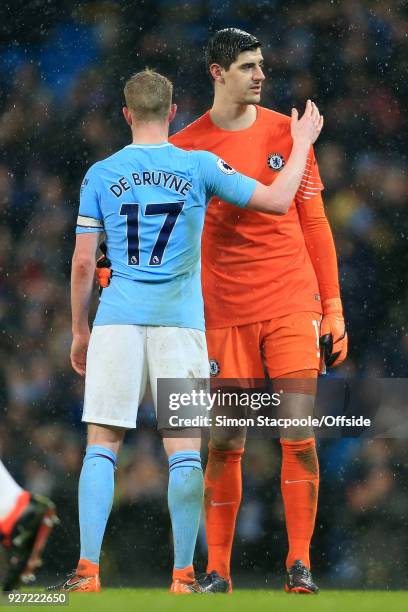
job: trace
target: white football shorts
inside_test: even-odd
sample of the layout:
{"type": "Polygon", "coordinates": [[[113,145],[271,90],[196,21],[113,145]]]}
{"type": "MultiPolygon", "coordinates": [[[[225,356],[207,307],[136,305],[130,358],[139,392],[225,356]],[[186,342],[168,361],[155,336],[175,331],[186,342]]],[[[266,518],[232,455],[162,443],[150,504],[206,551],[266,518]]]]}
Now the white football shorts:
{"type": "Polygon", "coordinates": [[[209,378],[209,364],[205,333],[199,330],[187,328],[133,325],[104,325],[94,327],[92,331],[87,354],[84,407],[82,420],[89,423],[101,424],[127,428],[135,428],[139,406],[144,396],[148,376],[150,381],[154,403],[157,411],[157,378],[209,378]]]}

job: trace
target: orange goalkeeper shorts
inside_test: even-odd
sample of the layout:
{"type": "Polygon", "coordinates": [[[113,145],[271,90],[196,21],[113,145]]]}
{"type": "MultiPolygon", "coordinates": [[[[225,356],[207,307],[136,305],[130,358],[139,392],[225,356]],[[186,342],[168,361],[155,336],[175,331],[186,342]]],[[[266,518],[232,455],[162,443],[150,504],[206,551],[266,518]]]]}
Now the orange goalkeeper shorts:
{"type": "Polygon", "coordinates": [[[271,378],[280,377],[307,370],[314,370],[313,376],[317,376],[320,360],[319,337],[321,314],[312,312],[299,312],[266,321],[239,326],[207,330],[206,335],[210,365],[211,376],[222,378],[262,379],[267,375],[271,378]]]}

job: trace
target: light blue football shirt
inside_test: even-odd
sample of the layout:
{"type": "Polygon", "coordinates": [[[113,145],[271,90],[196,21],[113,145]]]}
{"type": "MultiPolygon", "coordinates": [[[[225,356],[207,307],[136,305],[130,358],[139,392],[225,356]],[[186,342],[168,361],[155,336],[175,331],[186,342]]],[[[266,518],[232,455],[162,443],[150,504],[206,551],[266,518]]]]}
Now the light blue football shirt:
{"type": "Polygon", "coordinates": [[[238,173],[222,160],[211,153],[203,151],[185,151],[167,142],[157,145],[129,145],[106,159],[96,163],[88,170],[81,187],[79,214],[76,233],[106,232],[107,255],[112,263],[112,278],[109,287],[103,289],[94,325],[131,324],[184,327],[204,330],[204,312],[201,285],[201,238],[207,202],[215,195],[242,208],[246,205],[254,192],[256,181],[238,173]]]}

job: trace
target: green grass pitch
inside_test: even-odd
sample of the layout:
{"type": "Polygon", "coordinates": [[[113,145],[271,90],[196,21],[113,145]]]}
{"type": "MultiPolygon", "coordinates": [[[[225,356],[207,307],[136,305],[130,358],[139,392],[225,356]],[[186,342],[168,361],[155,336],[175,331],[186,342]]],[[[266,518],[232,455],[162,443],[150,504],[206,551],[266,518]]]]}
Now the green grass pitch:
{"type": "MultiPolygon", "coordinates": [[[[205,611],[212,612],[253,612],[257,611],[274,612],[290,612],[296,610],[300,612],[319,612],[323,611],[334,612],[396,612],[408,610],[408,591],[387,592],[383,591],[324,591],[316,596],[288,595],[280,591],[250,590],[237,590],[232,594],[174,596],[163,590],[157,589],[104,589],[100,594],[70,594],[69,606],[49,606],[45,607],[68,612],[120,612],[124,611],[141,612],[185,612],[205,611]]],[[[33,607],[23,607],[33,611],[33,607]]]]}

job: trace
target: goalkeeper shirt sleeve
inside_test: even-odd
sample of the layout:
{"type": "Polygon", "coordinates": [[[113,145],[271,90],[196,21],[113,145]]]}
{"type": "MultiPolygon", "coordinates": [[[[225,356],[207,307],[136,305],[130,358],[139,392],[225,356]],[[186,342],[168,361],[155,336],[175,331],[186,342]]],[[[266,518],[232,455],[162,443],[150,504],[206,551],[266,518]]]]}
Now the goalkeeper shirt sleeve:
{"type": "Polygon", "coordinates": [[[340,297],[338,274],[337,256],[331,229],[325,213],[323,200],[320,192],[306,201],[297,203],[297,208],[307,249],[309,253],[317,278],[322,302],[328,299],[340,297]]]}

